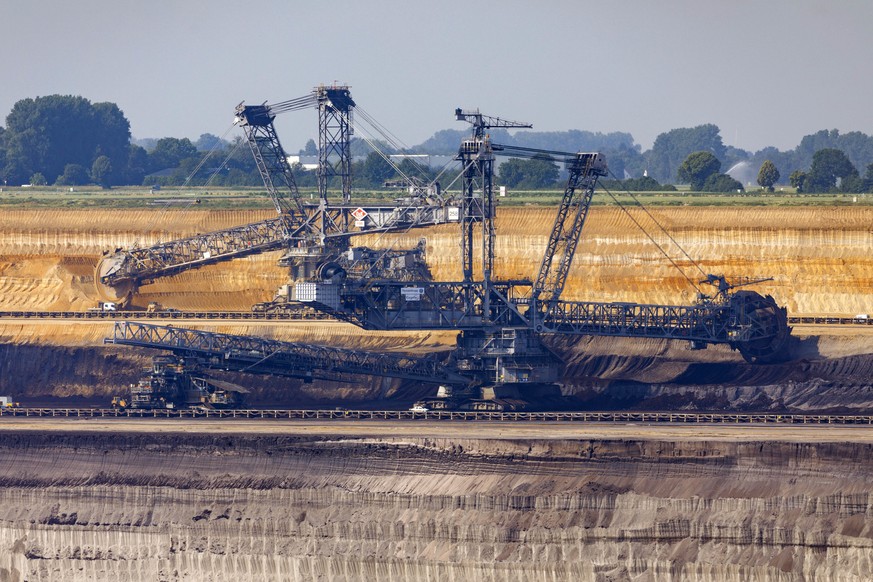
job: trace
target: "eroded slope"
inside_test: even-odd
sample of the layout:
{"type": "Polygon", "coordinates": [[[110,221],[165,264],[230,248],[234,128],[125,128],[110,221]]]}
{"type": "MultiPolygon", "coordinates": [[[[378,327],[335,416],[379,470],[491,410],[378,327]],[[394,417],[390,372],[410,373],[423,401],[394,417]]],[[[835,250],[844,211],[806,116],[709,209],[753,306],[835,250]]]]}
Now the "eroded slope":
{"type": "Polygon", "coordinates": [[[5,471],[0,496],[0,578],[7,580],[285,580],[419,580],[494,581],[567,580],[865,580],[873,576],[873,512],[868,488],[870,445],[849,443],[813,444],[721,441],[495,440],[467,438],[394,438],[209,435],[185,435],[183,445],[173,435],[132,435],[6,433],[0,463],[17,471],[5,471]]]}

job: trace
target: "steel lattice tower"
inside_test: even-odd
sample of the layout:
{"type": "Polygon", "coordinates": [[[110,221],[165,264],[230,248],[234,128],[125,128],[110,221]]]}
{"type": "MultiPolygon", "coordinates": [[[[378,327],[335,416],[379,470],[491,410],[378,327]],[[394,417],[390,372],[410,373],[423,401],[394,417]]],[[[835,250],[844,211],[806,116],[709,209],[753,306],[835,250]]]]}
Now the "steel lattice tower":
{"type": "Polygon", "coordinates": [[[315,88],[319,112],[319,142],[318,146],[319,166],[317,171],[319,196],[322,201],[327,201],[328,185],[333,177],[341,176],[343,203],[348,203],[351,197],[352,179],[351,171],[352,165],[350,142],[352,132],[352,113],[355,106],[348,86],[322,86],[315,88]]]}

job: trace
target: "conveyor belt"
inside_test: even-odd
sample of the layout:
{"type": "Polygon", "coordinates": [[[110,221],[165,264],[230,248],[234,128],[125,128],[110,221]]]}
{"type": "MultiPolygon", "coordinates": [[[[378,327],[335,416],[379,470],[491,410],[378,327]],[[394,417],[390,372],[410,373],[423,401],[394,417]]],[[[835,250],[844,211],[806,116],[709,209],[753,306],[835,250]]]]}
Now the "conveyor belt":
{"type": "MultiPolygon", "coordinates": [[[[83,319],[128,320],[182,319],[231,320],[328,320],[335,319],[328,315],[312,310],[263,312],[241,311],[177,311],[173,312],[117,311],[36,311],[11,310],[9,311],[0,311],[0,319],[83,319]]],[[[793,325],[873,325],[873,318],[856,318],[837,315],[796,315],[788,317],[788,324],[793,325]]]]}
{"type": "Polygon", "coordinates": [[[622,411],[602,412],[522,412],[470,411],[352,410],[335,409],[331,410],[242,409],[238,410],[180,409],[54,408],[19,407],[0,409],[0,417],[63,418],[97,418],[184,419],[233,419],[342,420],[451,421],[474,422],[484,421],[501,422],[565,422],[588,423],[647,423],[739,425],[748,424],[784,425],[848,425],[873,426],[873,415],[829,414],[808,414],[693,412],[626,412],[622,411]]]}
{"type": "Polygon", "coordinates": [[[190,320],[194,319],[215,320],[333,320],[331,316],[310,310],[293,311],[262,312],[242,311],[176,311],[172,312],[116,311],[0,311],[0,319],[60,319],[83,320],[87,319],[116,321],[161,320],[190,320]]]}

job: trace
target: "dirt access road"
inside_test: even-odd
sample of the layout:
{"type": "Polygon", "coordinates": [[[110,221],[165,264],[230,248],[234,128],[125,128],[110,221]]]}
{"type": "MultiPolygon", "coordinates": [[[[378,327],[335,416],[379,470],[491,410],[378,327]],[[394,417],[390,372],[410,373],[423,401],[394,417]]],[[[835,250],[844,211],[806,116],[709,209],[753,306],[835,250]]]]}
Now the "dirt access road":
{"type": "Polygon", "coordinates": [[[550,440],[592,439],[597,440],[627,440],[753,442],[873,443],[873,427],[845,426],[772,426],[750,425],[734,426],[714,425],[626,424],[566,425],[549,422],[514,423],[504,422],[487,422],[476,423],[412,421],[358,421],[180,420],[147,419],[57,419],[5,418],[0,421],[0,434],[12,431],[37,431],[41,432],[201,434],[317,436],[333,436],[353,438],[448,438],[550,440]]]}

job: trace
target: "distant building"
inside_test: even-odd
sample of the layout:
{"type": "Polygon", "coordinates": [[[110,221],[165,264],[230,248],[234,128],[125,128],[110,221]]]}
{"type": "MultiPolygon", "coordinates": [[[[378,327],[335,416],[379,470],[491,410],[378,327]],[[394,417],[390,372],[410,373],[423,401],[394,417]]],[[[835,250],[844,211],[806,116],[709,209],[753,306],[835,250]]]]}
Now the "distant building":
{"type": "Polygon", "coordinates": [[[317,156],[311,156],[291,155],[287,156],[287,160],[290,165],[300,164],[307,171],[318,169],[318,160],[317,156]]]}

